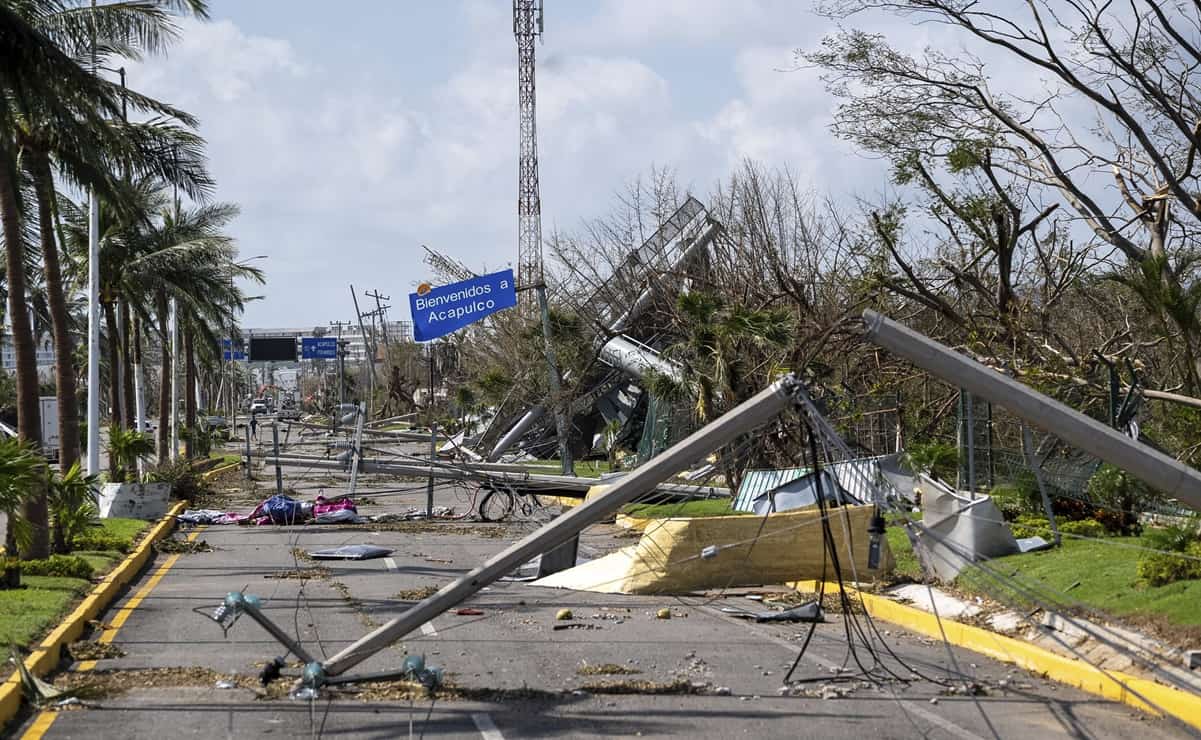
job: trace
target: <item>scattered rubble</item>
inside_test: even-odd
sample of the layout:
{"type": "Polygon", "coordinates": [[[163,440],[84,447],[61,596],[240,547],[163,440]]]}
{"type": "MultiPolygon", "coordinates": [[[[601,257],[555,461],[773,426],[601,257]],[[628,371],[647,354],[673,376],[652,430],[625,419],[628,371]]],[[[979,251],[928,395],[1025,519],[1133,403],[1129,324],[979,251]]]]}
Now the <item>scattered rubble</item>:
{"type": "Polygon", "coordinates": [[[613,663],[595,664],[589,664],[585,662],[576,669],[576,673],[583,676],[598,675],[632,675],[641,673],[640,669],[613,663]]]}
{"type": "Polygon", "coordinates": [[[71,644],[68,648],[70,655],[76,660],[97,660],[119,658],[126,655],[125,651],[110,643],[95,641],[80,641],[71,644]]]}
{"type": "Polygon", "coordinates": [[[401,601],[420,601],[430,596],[439,590],[437,586],[429,585],[411,589],[407,589],[400,591],[392,597],[401,601]]]}
{"type": "Polygon", "coordinates": [[[212,552],[213,548],[204,540],[189,541],[184,539],[166,538],[155,543],[154,547],[156,552],[161,553],[184,554],[190,554],[208,552],[212,552]]]}

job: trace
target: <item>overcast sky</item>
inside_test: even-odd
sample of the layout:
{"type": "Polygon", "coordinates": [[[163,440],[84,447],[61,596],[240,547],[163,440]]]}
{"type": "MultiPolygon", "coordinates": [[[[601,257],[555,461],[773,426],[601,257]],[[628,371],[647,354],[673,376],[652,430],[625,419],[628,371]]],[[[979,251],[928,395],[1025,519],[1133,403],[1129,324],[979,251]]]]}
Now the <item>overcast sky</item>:
{"type": "MultiPolygon", "coordinates": [[[[348,283],[392,295],[392,318],[407,318],[407,294],[426,274],[420,244],[428,244],[476,268],[502,268],[516,262],[516,54],[509,0],[359,0],[351,4],[303,0],[213,0],[210,24],[185,23],[184,37],[168,56],[131,67],[129,85],[182,107],[200,117],[221,199],[240,203],[243,212],[233,228],[243,256],[268,255],[266,297],[248,307],[246,326],[318,325],[352,314],[348,283]]],[[[545,37],[538,49],[538,117],[544,233],[604,214],[623,185],[653,165],[669,167],[700,196],[747,157],[790,169],[822,190],[876,193],[886,186],[883,167],[853,154],[826,132],[833,103],[813,70],[793,70],[795,48],[811,48],[832,26],[796,0],[546,0],[545,37]]],[[[924,29],[897,27],[911,46],[923,43],[924,29]]]]}

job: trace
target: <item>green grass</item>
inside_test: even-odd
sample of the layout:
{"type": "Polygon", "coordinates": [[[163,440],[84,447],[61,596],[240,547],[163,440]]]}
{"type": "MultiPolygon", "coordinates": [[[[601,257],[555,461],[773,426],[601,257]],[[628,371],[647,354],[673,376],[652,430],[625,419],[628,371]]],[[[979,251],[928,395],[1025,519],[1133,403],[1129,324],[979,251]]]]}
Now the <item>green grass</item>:
{"type": "Polygon", "coordinates": [[[220,460],[219,464],[213,467],[220,467],[220,466],[232,463],[240,463],[242,458],[240,453],[232,453],[210,452],[209,459],[220,460]]]}
{"type": "Polygon", "coordinates": [[[917,557],[912,548],[904,529],[899,526],[888,526],[886,530],[886,538],[895,560],[894,576],[898,578],[905,578],[915,580],[921,579],[924,575],[917,557]]]}
{"type": "Polygon", "coordinates": [[[118,550],[126,553],[138,539],[142,532],[149,526],[149,522],[136,519],[112,518],[99,519],[99,526],[91,528],[77,538],[80,549],[118,550]]]}
{"type": "MultiPolygon", "coordinates": [[[[1182,581],[1157,587],[1141,583],[1136,570],[1142,551],[1118,546],[1123,544],[1145,546],[1143,537],[1114,537],[1096,541],[1076,540],[1065,537],[1061,548],[998,558],[989,563],[992,570],[1005,576],[1018,576],[1027,584],[1042,583],[1041,590],[1058,595],[1060,600],[1069,603],[1078,602],[1087,608],[1115,616],[1129,617],[1180,626],[1201,626],[1201,580],[1182,581]]],[[[1028,598],[998,584],[995,579],[978,568],[968,568],[955,581],[956,587],[966,592],[991,597],[1007,604],[1015,603],[1033,607],[1028,598]]],[[[887,538],[897,563],[894,575],[901,578],[920,579],[923,574],[903,529],[897,525],[887,528],[887,538]]]]}
{"type": "MultiPolygon", "coordinates": [[[[39,638],[55,626],[58,622],[92,586],[89,581],[75,578],[22,575],[22,588],[0,591],[0,640],[5,644],[12,642],[25,645],[39,638]]],[[[124,559],[124,551],[129,551],[150,522],[133,519],[110,518],[99,520],[99,526],[92,529],[89,534],[110,546],[121,549],[77,550],[72,553],[85,559],[95,570],[94,576],[98,577],[107,573],[124,559]]]]}
{"type": "Polygon", "coordinates": [[[6,644],[14,642],[25,646],[52,628],[78,598],[87,592],[91,585],[89,581],[81,579],[58,577],[22,576],[23,588],[0,591],[0,637],[6,644]]]}
{"type": "MultiPolygon", "coordinates": [[[[1137,564],[1143,552],[1113,545],[1118,544],[1145,545],[1142,537],[1114,537],[1099,541],[1089,541],[1064,539],[1062,547],[1048,551],[1010,556],[993,561],[994,568],[1004,575],[1015,574],[1039,581],[1055,594],[1067,593],[1062,599],[1080,602],[1086,606],[1112,615],[1160,618],[1177,625],[1201,626],[1201,580],[1180,581],[1156,587],[1141,583],[1137,573],[1137,564]]],[[[994,580],[978,569],[970,569],[957,578],[956,585],[980,593],[998,593],[1006,598],[1026,602],[1023,597],[1001,590],[994,580]]]]}
{"type": "Polygon", "coordinates": [[[623,508],[623,513],[640,518],[701,517],[724,516],[734,516],[749,515],[749,512],[736,511],[731,508],[733,500],[721,498],[690,501],[678,503],[650,504],[630,504],[623,508]]]}
{"type": "MultiPolygon", "coordinates": [[[[589,460],[585,461],[575,461],[574,466],[577,477],[598,478],[603,474],[611,471],[608,461],[602,460],[589,460]]],[[[533,460],[520,463],[521,465],[535,469],[539,472],[544,472],[550,474],[560,474],[561,466],[558,459],[552,460],[533,460]]]]}

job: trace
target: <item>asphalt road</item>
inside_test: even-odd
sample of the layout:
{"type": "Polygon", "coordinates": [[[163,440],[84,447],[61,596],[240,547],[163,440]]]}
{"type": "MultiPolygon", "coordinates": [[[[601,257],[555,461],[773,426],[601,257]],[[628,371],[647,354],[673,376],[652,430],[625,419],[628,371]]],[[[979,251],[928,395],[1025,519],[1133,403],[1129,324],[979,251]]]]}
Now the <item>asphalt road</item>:
{"type": "MultiPolygon", "coordinates": [[[[364,672],[398,669],[405,654],[422,654],[463,692],[437,701],[380,698],[356,692],[326,692],[316,700],[262,699],[250,685],[261,665],[283,651],[256,623],[242,618],[228,634],[192,609],[212,610],[227,592],[242,589],[264,597],[268,614],[318,655],[329,655],[403,610],[416,589],[440,586],[482,561],[532,525],[446,524],[405,531],[372,531],[344,526],[210,527],[198,534],[213,550],[180,555],[164,570],[170,556],[161,555],[101,622],[111,622],[132,596],[142,596],[113,640],[125,655],[98,661],[94,670],[107,672],[108,693],[88,700],[88,707],[29,718],[17,736],[59,738],[323,736],[357,738],[425,737],[478,738],[677,736],[700,738],[904,738],[1187,737],[1179,726],[1050,682],[1000,663],[880,624],[881,638],[901,658],[884,663],[910,681],[869,682],[837,679],[859,671],[849,658],[844,626],[838,619],[819,626],[796,675],[808,695],[780,696],[782,677],[796,656],[806,628],[798,625],[747,624],[719,612],[723,603],[751,604],[739,592],[711,598],[602,595],[541,588],[519,582],[499,582],[465,604],[482,615],[445,614],[355,669],[364,672]],[[279,575],[316,566],[293,553],[358,542],[394,549],[389,559],[327,563],[328,571],[306,581],[279,575]],[[957,695],[935,681],[980,684],[983,696],[957,695]],[[580,627],[555,631],[557,609],[571,608],[580,627]],[[674,684],[693,687],[697,694],[652,694],[647,690],[674,684]],[[606,663],[622,667],[627,675],[587,675],[606,663]],[[239,677],[245,687],[217,688],[216,680],[239,677]],[[670,620],[656,619],[657,609],[672,608],[670,620]],[[913,670],[933,680],[913,679],[913,670]]],[[[605,551],[624,544],[612,527],[597,526],[581,541],[587,551],[605,551]]],[[[362,507],[360,514],[400,511],[425,501],[421,490],[362,507]]],[[[465,506],[450,489],[439,488],[438,503],[465,506]]]]}

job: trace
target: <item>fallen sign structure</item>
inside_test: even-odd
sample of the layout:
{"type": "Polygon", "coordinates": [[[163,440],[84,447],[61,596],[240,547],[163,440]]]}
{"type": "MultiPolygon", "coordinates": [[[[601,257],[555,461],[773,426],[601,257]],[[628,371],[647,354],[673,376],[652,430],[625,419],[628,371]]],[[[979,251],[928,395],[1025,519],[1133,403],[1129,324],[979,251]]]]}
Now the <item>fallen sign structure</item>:
{"type": "Polygon", "coordinates": [[[312,692],[327,684],[346,683],[357,679],[353,676],[342,676],[351,668],[403,638],[426,622],[452,608],[533,558],[551,551],[572,539],[586,527],[616,513],[620,507],[645,495],[675,474],[702,460],[711,453],[776,418],[781,412],[797,403],[803,388],[795,377],[789,374],[711,423],[678,443],[617,482],[603,494],[562,515],[494,556],[481,565],[331,657],[319,662],[264,614],[258,597],[232,591],[210,617],[227,631],[242,614],[248,615],[306,663],[300,681],[302,689],[312,692]]]}
{"type": "MultiPolygon", "coordinates": [[[[827,544],[819,526],[825,514],[816,506],[805,509],[761,516],[724,516],[663,519],[648,527],[637,544],[535,581],[532,585],[604,593],[643,594],[678,594],[694,591],[822,579],[827,574],[827,544]]],[[[875,506],[844,506],[830,509],[830,530],[836,551],[849,552],[856,572],[873,576],[889,572],[895,565],[886,541],[882,542],[881,557],[877,568],[869,568],[869,539],[867,534],[875,506]]]]}

